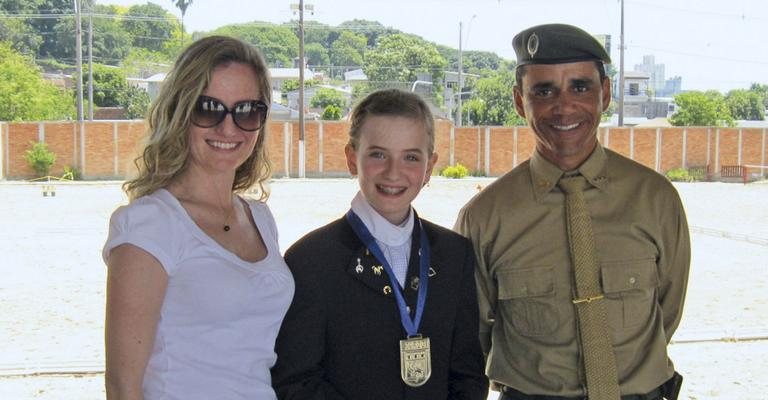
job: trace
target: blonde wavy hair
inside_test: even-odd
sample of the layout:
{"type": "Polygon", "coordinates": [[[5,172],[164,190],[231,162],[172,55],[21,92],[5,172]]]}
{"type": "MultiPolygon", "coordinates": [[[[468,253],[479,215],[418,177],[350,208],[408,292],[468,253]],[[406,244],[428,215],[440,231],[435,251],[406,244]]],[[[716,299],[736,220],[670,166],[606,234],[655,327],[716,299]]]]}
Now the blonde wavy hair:
{"type": "MultiPolygon", "coordinates": [[[[238,39],[224,36],[210,36],[198,40],[189,45],[177,59],[173,67],[164,80],[157,98],[149,108],[147,118],[148,126],[143,151],[133,162],[139,171],[136,177],[125,182],[122,187],[131,201],[168,185],[188,167],[190,150],[188,133],[191,123],[190,118],[198,98],[208,86],[214,69],[219,66],[234,62],[251,66],[255,72],[261,100],[270,106],[272,102],[272,92],[269,71],[263,58],[256,48],[238,39]]],[[[266,153],[267,122],[261,128],[252,155],[236,169],[232,190],[242,194],[258,184],[258,200],[265,200],[270,195],[264,183],[271,177],[271,166],[266,153]]]]}

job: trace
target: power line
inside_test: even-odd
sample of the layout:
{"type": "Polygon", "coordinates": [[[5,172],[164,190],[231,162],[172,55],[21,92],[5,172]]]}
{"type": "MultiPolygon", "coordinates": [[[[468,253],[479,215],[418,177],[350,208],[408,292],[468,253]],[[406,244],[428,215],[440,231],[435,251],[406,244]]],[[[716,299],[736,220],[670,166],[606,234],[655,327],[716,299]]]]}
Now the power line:
{"type": "Polygon", "coordinates": [[[674,7],[660,4],[656,4],[632,1],[631,4],[634,5],[646,6],[654,8],[662,9],[679,12],[686,14],[692,14],[707,15],[722,18],[732,18],[745,21],[752,20],[758,22],[767,20],[766,18],[758,17],[744,13],[738,14],[719,12],[697,9],[699,8],[692,8],[674,7]]]}
{"type": "MultiPolygon", "coordinates": [[[[111,14],[98,14],[94,13],[92,17],[97,18],[121,20],[144,21],[152,21],[163,22],[171,20],[178,20],[178,18],[172,15],[161,17],[157,16],[141,15],[111,14]]],[[[60,13],[56,14],[34,13],[14,13],[10,14],[0,14],[0,19],[60,19],[70,17],[74,17],[76,13],[60,13]]]]}
{"type": "Polygon", "coordinates": [[[733,62],[745,63],[761,65],[768,65],[768,61],[750,60],[740,59],[704,54],[691,53],[659,48],[649,47],[637,45],[631,45],[629,47],[661,52],[679,55],[711,59],[714,60],[733,62]]]}

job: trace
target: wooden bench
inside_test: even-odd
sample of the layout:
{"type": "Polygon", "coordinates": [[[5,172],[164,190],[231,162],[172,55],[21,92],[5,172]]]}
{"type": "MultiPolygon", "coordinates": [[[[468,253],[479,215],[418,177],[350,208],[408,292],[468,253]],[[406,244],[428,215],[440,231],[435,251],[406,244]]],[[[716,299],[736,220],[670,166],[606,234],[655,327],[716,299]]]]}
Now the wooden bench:
{"type": "Polygon", "coordinates": [[[735,179],[741,180],[745,185],[748,181],[747,168],[742,165],[722,165],[720,173],[720,179],[724,181],[732,181],[735,179]]]}
{"type": "Polygon", "coordinates": [[[688,167],[688,173],[691,178],[695,181],[711,181],[711,168],[708,164],[703,166],[692,166],[688,167]]]}

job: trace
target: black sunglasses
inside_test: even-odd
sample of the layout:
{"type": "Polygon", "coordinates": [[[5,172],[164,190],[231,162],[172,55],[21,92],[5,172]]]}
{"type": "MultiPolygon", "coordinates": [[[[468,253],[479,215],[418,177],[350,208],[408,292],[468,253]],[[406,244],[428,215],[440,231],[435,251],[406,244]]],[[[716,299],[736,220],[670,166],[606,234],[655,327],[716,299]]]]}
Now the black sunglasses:
{"type": "Polygon", "coordinates": [[[199,127],[206,128],[210,128],[219,124],[226,118],[227,114],[232,114],[233,121],[236,126],[245,131],[253,132],[261,128],[265,122],[268,112],[269,107],[263,102],[259,100],[251,100],[241,101],[234,104],[231,110],[219,100],[215,98],[206,96],[200,96],[197,100],[191,119],[192,123],[199,127]]]}

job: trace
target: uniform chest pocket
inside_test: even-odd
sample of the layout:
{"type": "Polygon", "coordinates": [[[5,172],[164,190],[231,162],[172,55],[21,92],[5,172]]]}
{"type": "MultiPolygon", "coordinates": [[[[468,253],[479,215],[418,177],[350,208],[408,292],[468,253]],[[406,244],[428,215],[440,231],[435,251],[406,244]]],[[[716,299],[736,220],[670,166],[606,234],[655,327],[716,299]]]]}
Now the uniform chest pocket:
{"type": "Polygon", "coordinates": [[[505,324],[510,324],[513,329],[523,336],[541,336],[548,335],[555,331],[558,325],[558,313],[555,304],[555,289],[553,271],[552,267],[535,267],[526,269],[512,269],[502,270],[497,273],[498,291],[498,307],[497,314],[500,314],[505,324]]]}
{"type": "Polygon", "coordinates": [[[619,329],[649,324],[657,309],[656,290],[659,284],[657,267],[654,259],[645,259],[605,263],[601,264],[601,274],[604,293],[607,300],[609,324],[615,329],[619,329]]]}

